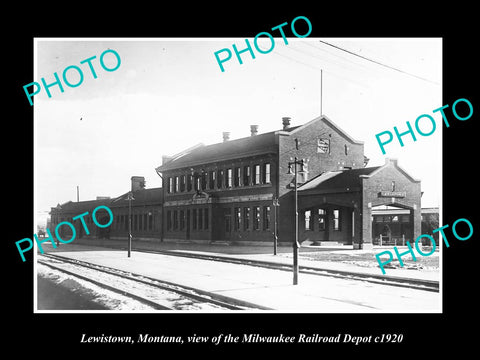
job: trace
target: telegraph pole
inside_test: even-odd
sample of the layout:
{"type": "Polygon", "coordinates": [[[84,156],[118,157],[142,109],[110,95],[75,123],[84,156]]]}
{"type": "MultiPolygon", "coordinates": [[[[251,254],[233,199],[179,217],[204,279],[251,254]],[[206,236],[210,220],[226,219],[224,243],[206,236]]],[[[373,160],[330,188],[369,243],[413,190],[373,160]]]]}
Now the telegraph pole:
{"type": "Polygon", "coordinates": [[[135,200],[132,192],[129,192],[126,200],[130,201],[129,202],[129,207],[128,226],[129,231],[128,238],[128,257],[131,257],[132,236],[132,223],[131,204],[132,200],[135,200]]]}
{"type": "Polygon", "coordinates": [[[293,285],[298,285],[298,275],[299,271],[298,256],[299,243],[298,240],[299,236],[298,217],[298,176],[297,165],[301,166],[302,171],[305,164],[305,159],[298,160],[296,156],[294,161],[288,163],[288,174],[292,174],[292,164],[294,167],[294,200],[295,206],[294,204],[295,220],[295,236],[294,240],[292,244],[293,252],[293,285]]]}

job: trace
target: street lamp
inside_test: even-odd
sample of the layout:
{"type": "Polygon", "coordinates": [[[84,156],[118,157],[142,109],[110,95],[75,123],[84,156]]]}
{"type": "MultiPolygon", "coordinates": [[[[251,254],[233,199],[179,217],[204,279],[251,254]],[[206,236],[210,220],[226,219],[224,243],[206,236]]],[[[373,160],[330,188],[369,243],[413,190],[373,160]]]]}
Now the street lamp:
{"type": "Polygon", "coordinates": [[[298,285],[298,275],[299,271],[298,258],[298,250],[300,246],[298,242],[299,233],[298,224],[298,201],[297,180],[298,182],[297,176],[298,172],[297,169],[297,165],[301,165],[300,172],[304,173],[304,167],[306,162],[305,159],[298,160],[296,156],[294,161],[288,163],[288,170],[287,174],[292,175],[290,174],[295,174],[294,181],[294,191],[295,213],[295,239],[292,244],[293,250],[293,285],[298,285]],[[292,173],[292,165],[295,167],[292,173]]]}
{"type": "Polygon", "coordinates": [[[132,237],[132,233],[131,229],[132,229],[131,225],[132,220],[131,207],[131,201],[134,200],[133,193],[131,192],[129,192],[126,200],[130,201],[129,202],[129,217],[128,215],[129,220],[128,227],[129,231],[128,240],[128,257],[131,257],[131,253],[132,237]]]}
{"type": "Polygon", "coordinates": [[[277,215],[278,217],[277,211],[277,207],[280,206],[279,199],[277,198],[275,198],[273,199],[274,215],[275,220],[274,225],[274,255],[277,255],[278,235],[278,228],[277,215]]]}

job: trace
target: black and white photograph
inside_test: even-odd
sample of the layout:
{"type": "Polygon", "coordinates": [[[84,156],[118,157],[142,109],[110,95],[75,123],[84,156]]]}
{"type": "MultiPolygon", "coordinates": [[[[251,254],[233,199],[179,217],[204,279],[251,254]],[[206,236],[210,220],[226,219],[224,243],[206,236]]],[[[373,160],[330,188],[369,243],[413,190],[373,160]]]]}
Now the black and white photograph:
{"type": "Polygon", "coordinates": [[[414,243],[417,237],[439,227],[439,209],[441,202],[441,125],[441,114],[431,112],[441,106],[442,41],[437,38],[350,38],[268,37],[254,39],[36,39],[37,78],[41,77],[42,90],[34,97],[36,134],[36,202],[37,229],[42,235],[36,254],[37,310],[178,311],[383,312],[441,312],[441,270],[438,235],[414,243]],[[220,65],[214,53],[220,49],[219,59],[232,52],[234,57],[220,65]],[[425,112],[436,119],[416,119],[425,112]],[[273,48],[269,54],[258,52],[273,48]]]}
{"type": "Polygon", "coordinates": [[[466,19],[456,28],[402,9],[370,16],[360,12],[352,23],[336,12],[335,21],[327,10],[237,14],[161,13],[155,21],[138,9],[132,9],[131,19],[71,16],[73,21],[61,28],[42,22],[7,41],[18,53],[9,70],[7,107],[15,106],[18,113],[5,131],[5,176],[4,187],[7,227],[8,284],[4,293],[16,318],[6,342],[17,347],[27,339],[55,356],[71,351],[96,357],[106,353],[176,355],[191,350],[200,357],[219,351],[224,355],[244,350],[252,357],[258,345],[277,353],[294,348],[323,357],[341,349],[351,354],[364,351],[382,356],[403,350],[432,355],[454,345],[471,346],[476,332],[463,327],[474,314],[477,236],[475,143],[478,101],[474,86],[471,24],[466,19]]]}

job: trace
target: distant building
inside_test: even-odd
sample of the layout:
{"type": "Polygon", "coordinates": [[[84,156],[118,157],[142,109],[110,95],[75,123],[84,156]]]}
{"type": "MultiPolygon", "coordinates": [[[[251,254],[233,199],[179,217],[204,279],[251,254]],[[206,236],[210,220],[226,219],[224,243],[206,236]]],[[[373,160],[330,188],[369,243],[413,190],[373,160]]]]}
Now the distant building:
{"type": "MultiPolygon", "coordinates": [[[[77,216],[85,212],[90,212],[85,218],[87,226],[91,232],[88,238],[93,240],[97,238],[113,239],[128,238],[128,230],[129,200],[126,199],[130,191],[113,199],[106,197],[99,197],[95,200],[75,202],[70,201],[52,208],[50,212],[51,218],[51,225],[50,229],[54,229],[61,221],[67,221],[75,225],[77,237],[87,237],[80,220],[73,221],[73,217],[77,216]],[[91,215],[94,209],[100,205],[104,205],[110,208],[114,216],[113,224],[106,228],[98,228],[93,222],[91,215]]],[[[162,202],[163,196],[161,188],[145,189],[145,181],[144,177],[134,175],[131,179],[131,190],[134,200],[131,201],[132,227],[132,233],[135,239],[160,239],[162,230],[162,202]]],[[[71,229],[67,226],[60,226],[62,238],[68,239],[71,234],[71,229]]],[[[101,223],[107,223],[108,219],[96,219],[101,223]]]]}
{"type": "MultiPolygon", "coordinates": [[[[373,220],[372,231],[373,240],[375,245],[384,245],[403,244],[405,236],[411,233],[411,226],[408,209],[401,209],[387,206],[373,210],[372,213],[373,220]]],[[[439,208],[421,208],[421,234],[427,234],[432,235],[438,246],[438,233],[432,233],[433,230],[439,228],[439,208]]],[[[422,240],[425,244],[429,243],[427,239],[422,240]]]]}

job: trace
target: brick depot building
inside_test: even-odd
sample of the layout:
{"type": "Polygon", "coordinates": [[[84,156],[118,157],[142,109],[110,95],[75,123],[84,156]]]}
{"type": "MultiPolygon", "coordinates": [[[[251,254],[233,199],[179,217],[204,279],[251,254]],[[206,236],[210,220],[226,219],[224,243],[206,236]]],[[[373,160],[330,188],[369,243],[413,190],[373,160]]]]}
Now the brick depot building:
{"type": "Polygon", "coordinates": [[[230,141],[228,133],[224,133],[224,142],[211,145],[197,145],[173,156],[164,156],[162,163],[156,170],[163,180],[162,225],[161,240],[181,240],[211,242],[227,242],[253,244],[272,242],[277,234],[279,243],[292,243],[295,236],[294,191],[294,175],[289,170],[289,164],[295,157],[305,160],[305,166],[298,169],[299,240],[323,244],[339,243],[352,245],[357,249],[370,249],[375,235],[372,226],[372,211],[378,206],[394,206],[405,210],[403,234],[407,241],[411,241],[421,234],[421,194],[420,181],[413,178],[397,165],[397,161],[387,159],[383,166],[367,167],[363,143],[353,139],[324,115],[303,125],[291,127],[289,118],[283,118],[283,130],[259,134],[257,125],[251,125],[251,136],[230,141]]]}
{"type": "MultiPolygon", "coordinates": [[[[70,201],[51,208],[50,215],[50,228],[52,232],[59,223],[66,221],[74,224],[77,238],[84,238],[89,241],[95,241],[99,239],[128,239],[128,226],[129,214],[131,214],[131,228],[134,239],[151,240],[160,240],[162,236],[162,211],[163,193],[162,188],[155,188],[145,189],[145,178],[140,176],[131,176],[131,191],[114,198],[99,198],[95,200],[74,202],[70,201]],[[108,228],[100,228],[95,225],[91,216],[94,209],[100,205],[106,206],[113,212],[113,222],[108,228]],[[73,221],[73,218],[88,211],[85,221],[90,233],[86,235],[80,220],[73,221]],[[130,195],[133,200],[128,200],[130,195]]],[[[63,239],[70,239],[72,232],[68,226],[60,226],[60,234],[63,239]]],[[[106,212],[102,211],[103,217],[96,219],[103,224],[108,223],[109,217],[106,212]]]]}

